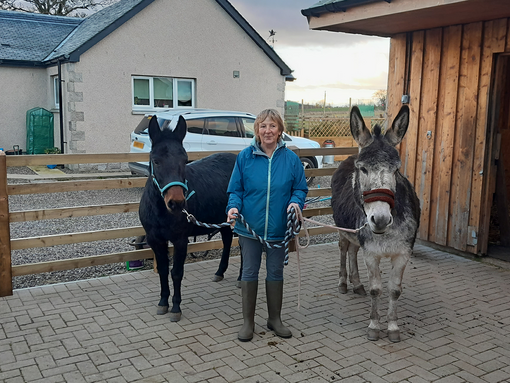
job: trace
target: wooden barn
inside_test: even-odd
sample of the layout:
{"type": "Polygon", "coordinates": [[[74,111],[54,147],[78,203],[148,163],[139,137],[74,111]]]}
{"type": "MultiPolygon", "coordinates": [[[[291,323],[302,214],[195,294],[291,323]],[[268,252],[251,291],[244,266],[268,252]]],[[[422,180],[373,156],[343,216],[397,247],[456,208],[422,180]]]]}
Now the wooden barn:
{"type": "Polygon", "coordinates": [[[403,172],[414,185],[422,205],[419,239],[426,242],[465,252],[482,255],[505,251],[510,254],[510,232],[508,204],[510,192],[510,150],[510,2],[506,0],[324,0],[301,12],[307,18],[311,29],[391,37],[388,84],[387,120],[392,120],[403,103],[408,103],[411,109],[410,128],[400,148],[403,172]]]}

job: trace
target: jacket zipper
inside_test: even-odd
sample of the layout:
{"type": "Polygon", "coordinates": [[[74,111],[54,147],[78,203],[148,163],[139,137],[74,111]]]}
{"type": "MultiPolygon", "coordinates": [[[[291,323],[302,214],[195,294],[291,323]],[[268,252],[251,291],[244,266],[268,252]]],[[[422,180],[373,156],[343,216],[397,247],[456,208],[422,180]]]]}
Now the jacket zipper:
{"type": "Polygon", "coordinates": [[[270,189],[271,191],[271,172],[272,158],[274,154],[274,151],[273,154],[270,159],[268,157],[269,162],[268,167],[268,185],[267,192],[266,207],[265,228],[264,236],[264,240],[267,240],[268,225],[269,213],[270,189]]]}

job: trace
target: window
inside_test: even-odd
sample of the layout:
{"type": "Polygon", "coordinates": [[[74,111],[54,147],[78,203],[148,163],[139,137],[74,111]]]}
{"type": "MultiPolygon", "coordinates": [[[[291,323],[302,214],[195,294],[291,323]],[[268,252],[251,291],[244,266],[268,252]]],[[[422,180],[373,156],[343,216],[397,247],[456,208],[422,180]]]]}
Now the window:
{"type": "Polygon", "coordinates": [[[204,124],[205,120],[203,119],[191,119],[186,121],[187,125],[187,131],[190,133],[202,134],[203,132],[204,124]]]}
{"type": "Polygon", "coordinates": [[[60,105],[59,102],[59,87],[58,76],[52,76],[51,79],[52,85],[53,103],[53,107],[56,109],[58,109],[60,105]]]}
{"type": "Polygon", "coordinates": [[[216,117],[208,119],[207,128],[209,135],[221,136],[236,137],[241,137],[241,136],[237,128],[236,121],[234,117],[216,117]]]}
{"type": "Polygon", "coordinates": [[[244,127],[245,132],[245,136],[248,138],[253,138],[255,134],[254,129],[254,124],[255,120],[250,118],[242,118],[242,122],[244,127]]]}
{"type": "Polygon", "coordinates": [[[133,92],[132,105],[133,110],[137,110],[141,111],[160,108],[194,107],[194,79],[184,79],[165,77],[145,77],[137,76],[133,77],[132,88],[133,92]]]}

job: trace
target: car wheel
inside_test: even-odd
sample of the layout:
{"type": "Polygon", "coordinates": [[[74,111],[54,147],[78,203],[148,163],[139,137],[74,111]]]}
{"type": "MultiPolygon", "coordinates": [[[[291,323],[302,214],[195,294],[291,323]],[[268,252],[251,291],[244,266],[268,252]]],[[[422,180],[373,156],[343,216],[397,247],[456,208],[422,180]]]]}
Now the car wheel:
{"type": "MultiPolygon", "coordinates": [[[[313,162],[308,158],[300,158],[301,161],[305,170],[307,169],[311,169],[315,168],[315,166],[313,162]]],[[[314,178],[315,177],[306,177],[307,186],[308,184],[309,186],[312,182],[314,178]]]]}

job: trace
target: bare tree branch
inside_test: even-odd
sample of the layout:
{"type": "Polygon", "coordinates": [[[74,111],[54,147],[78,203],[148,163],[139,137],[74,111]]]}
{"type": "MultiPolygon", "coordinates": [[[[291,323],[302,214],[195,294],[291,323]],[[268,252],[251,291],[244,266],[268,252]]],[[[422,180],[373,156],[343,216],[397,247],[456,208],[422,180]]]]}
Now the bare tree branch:
{"type": "Polygon", "coordinates": [[[69,16],[84,17],[98,10],[114,3],[119,0],[0,0],[0,9],[5,10],[20,11],[60,16],[69,16]]]}

